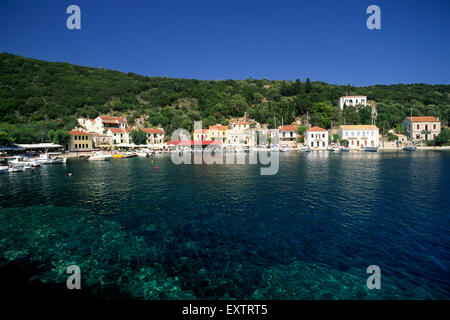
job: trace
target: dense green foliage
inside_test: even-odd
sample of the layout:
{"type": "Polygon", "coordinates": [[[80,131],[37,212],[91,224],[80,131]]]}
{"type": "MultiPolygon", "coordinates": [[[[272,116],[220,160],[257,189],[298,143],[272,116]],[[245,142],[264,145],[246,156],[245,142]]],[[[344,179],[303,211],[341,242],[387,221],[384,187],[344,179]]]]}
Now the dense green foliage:
{"type": "Polygon", "coordinates": [[[132,141],[134,144],[139,145],[146,144],[147,138],[146,133],[140,130],[132,130],[130,134],[132,141]]]}
{"type": "Polygon", "coordinates": [[[432,146],[450,146],[450,129],[448,128],[442,128],[441,132],[434,140],[430,141],[428,141],[428,144],[432,146]]]}
{"type": "Polygon", "coordinates": [[[413,115],[438,115],[446,126],[450,112],[450,85],[405,84],[362,87],[332,85],[322,82],[301,81],[261,80],[252,79],[240,80],[216,80],[174,79],[155,77],[146,77],[135,74],[73,65],[66,63],[53,63],[2,53],[0,57],[0,131],[7,135],[0,135],[1,141],[31,142],[50,141],[49,131],[69,130],[77,125],[76,119],[80,116],[94,118],[100,114],[119,114],[128,116],[128,123],[133,123],[136,118],[143,117],[147,126],[161,125],[169,133],[176,128],[192,129],[194,120],[202,120],[204,127],[217,123],[227,124],[230,116],[248,116],[271,126],[290,123],[298,116],[303,116],[308,110],[311,124],[327,128],[339,124],[370,123],[370,107],[357,112],[352,108],[346,108],[341,114],[337,105],[338,97],[347,94],[362,94],[377,102],[378,115],[377,125],[385,129],[398,127],[412,107],[413,115]]]}

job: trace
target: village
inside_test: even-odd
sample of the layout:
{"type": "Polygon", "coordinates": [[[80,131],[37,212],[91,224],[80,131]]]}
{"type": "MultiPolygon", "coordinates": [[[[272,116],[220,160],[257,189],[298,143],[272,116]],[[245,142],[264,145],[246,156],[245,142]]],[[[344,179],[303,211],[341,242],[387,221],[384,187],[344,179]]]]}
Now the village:
{"type": "MultiPolygon", "coordinates": [[[[128,126],[126,117],[121,116],[99,115],[96,119],[78,118],[78,126],[69,131],[70,137],[65,146],[50,143],[38,144],[20,144],[0,150],[5,155],[17,156],[25,152],[46,157],[35,162],[48,162],[51,155],[61,157],[61,161],[68,157],[83,157],[93,160],[104,160],[114,157],[118,158],[135,156],[148,157],[157,153],[176,151],[191,151],[195,148],[213,146],[218,150],[226,152],[248,152],[254,150],[260,151],[265,150],[285,152],[292,151],[308,152],[312,151],[357,152],[361,151],[370,152],[393,150],[415,151],[419,148],[427,149],[426,142],[434,140],[441,131],[441,121],[434,116],[406,117],[403,122],[407,135],[391,130],[387,133],[396,139],[388,139],[375,124],[376,108],[372,106],[372,124],[340,125],[327,129],[310,125],[308,117],[304,118],[297,117],[292,123],[271,128],[266,124],[261,124],[254,120],[246,117],[230,118],[227,125],[220,124],[212,125],[207,128],[194,129],[190,134],[185,131],[174,140],[162,127],[146,128],[141,125],[128,126]],[[132,133],[138,131],[145,135],[145,143],[134,143],[132,133]]],[[[365,107],[367,102],[367,96],[344,96],[339,98],[338,104],[341,109],[346,105],[356,108],[365,107]]],[[[2,171],[7,171],[7,166],[3,165],[2,171]]],[[[16,165],[20,164],[20,160],[16,158],[16,165]]],[[[59,163],[56,158],[53,163],[59,163]]]]}
{"type": "MultiPolygon", "coordinates": [[[[112,151],[136,151],[142,149],[148,151],[168,151],[191,147],[200,144],[204,146],[212,144],[220,147],[222,151],[232,151],[236,152],[268,148],[272,150],[287,151],[299,150],[304,151],[326,150],[333,151],[361,151],[396,150],[401,149],[412,150],[428,141],[435,139],[441,131],[441,123],[438,118],[432,116],[416,117],[407,117],[403,123],[408,135],[397,133],[393,130],[388,131],[397,138],[392,142],[381,135],[373,119],[372,124],[342,125],[328,129],[310,125],[308,119],[297,118],[294,122],[273,128],[246,117],[230,118],[227,125],[218,124],[212,125],[207,128],[194,129],[190,136],[182,135],[176,140],[172,140],[162,127],[146,128],[138,126],[131,127],[127,126],[126,118],[101,115],[94,119],[78,118],[80,126],[70,131],[71,138],[65,148],[68,152],[75,153],[89,152],[93,150],[112,151]],[[146,134],[146,144],[134,144],[131,132],[135,130],[139,130],[146,134]]],[[[341,110],[345,104],[355,107],[366,106],[367,96],[346,96],[338,98],[341,110]]],[[[373,107],[372,113],[376,116],[376,111],[373,107]]]]}

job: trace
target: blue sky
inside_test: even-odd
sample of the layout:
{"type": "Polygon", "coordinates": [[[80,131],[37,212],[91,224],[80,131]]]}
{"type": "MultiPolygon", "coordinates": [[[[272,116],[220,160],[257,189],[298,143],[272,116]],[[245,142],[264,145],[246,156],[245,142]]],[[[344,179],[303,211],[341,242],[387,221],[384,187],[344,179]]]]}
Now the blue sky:
{"type": "Polygon", "coordinates": [[[50,61],[60,61],[95,67],[99,67],[151,76],[206,79],[230,79],[261,78],[294,80],[299,77],[303,82],[308,76],[312,81],[325,81],[330,83],[360,85],[403,83],[450,83],[450,0],[406,1],[325,0],[295,1],[236,0],[180,1],[165,0],[157,1],[104,1],[96,0],[46,1],[0,0],[0,51],[50,61]],[[76,3],[81,9],[81,30],[67,30],[66,25],[66,7],[76,3]],[[368,30],[366,8],[374,3],[381,8],[381,30],[368,30]]]}

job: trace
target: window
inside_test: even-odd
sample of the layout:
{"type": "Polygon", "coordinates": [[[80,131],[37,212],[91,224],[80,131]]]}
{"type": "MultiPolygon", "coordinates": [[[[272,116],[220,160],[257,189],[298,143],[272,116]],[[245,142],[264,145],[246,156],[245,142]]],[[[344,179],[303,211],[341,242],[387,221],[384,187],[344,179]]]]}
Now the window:
{"type": "Polygon", "coordinates": [[[74,136],[74,140],[77,140],[77,136],[74,136]]]}
{"type": "Polygon", "coordinates": [[[354,132],[351,132],[351,136],[354,137],[354,132]]]}
{"type": "Polygon", "coordinates": [[[325,146],[325,142],[322,142],[323,146],[324,148],[325,146]]]}
{"type": "Polygon", "coordinates": [[[348,132],[345,132],[345,136],[347,137],[348,136],[348,132]]]}
{"type": "Polygon", "coordinates": [[[433,129],[436,130],[436,124],[433,124],[433,129]]]}
{"type": "Polygon", "coordinates": [[[416,136],[416,139],[420,139],[420,135],[418,133],[416,136]]]}
{"type": "Polygon", "coordinates": [[[325,138],[325,134],[322,134],[322,138],[325,138]]]}
{"type": "Polygon", "coordinates": [[[417,125],[417,129],[420,129],[420,125],[418,123],[417,125]]]}
{"type": "Polygon", "coordinates": [[[290,136],[293,137],[293,132],[292,133],[291,131],[290,136]]]}
{"type": "Polygon", "coordinates": [[[76,145],[75,143],[74,148],[77,148],[77,144],[76,145]]]}
{"type": "Polygon", "coordinates": [[[311,147],[314,147],[314,142],[311,142],[311,147]]]}

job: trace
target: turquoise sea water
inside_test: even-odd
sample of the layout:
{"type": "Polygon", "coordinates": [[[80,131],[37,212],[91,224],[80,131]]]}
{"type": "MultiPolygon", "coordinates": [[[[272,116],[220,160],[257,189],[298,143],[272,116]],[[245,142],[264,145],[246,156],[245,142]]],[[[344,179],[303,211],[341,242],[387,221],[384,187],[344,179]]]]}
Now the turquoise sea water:
{"type": "Polygon", "coordinates": [[[427,152],[409,153],[330,153],[326,152],[296,153],[281,153],[279,173],[273,176],[260,176],[259,165],[173,165],[169,155],[156,156],[153,166],[149,159],[135,158],[99,162],[69,159],[66,165],[56,165],[0,176],[0,254],[2,270],[11,270],[11,266],[31,283],[51,284],[65,289],[67,265],[76,264],[81,267],[82,291],[111,298],[174,299],[450,299],[450,222],[450,152],[427,152]],[[375,264],[381,267],[381,290],[366,289],[367,267],[375,264]],[[30,272],[28,263],[34,263],[30,272]]]}

